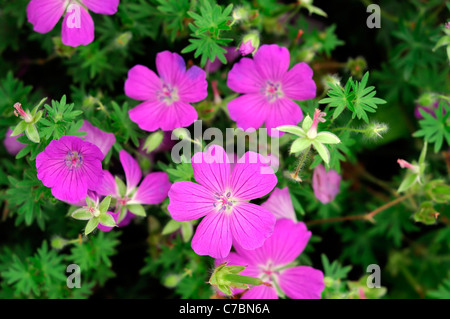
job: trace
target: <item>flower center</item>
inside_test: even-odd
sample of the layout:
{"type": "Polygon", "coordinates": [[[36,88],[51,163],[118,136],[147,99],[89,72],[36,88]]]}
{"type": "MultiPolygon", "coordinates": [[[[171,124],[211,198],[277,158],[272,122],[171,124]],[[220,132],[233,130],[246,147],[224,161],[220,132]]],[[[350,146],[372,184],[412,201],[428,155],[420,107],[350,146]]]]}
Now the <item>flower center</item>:
{"type": "Polygon", "coordinates": [[[214,203],[213,201],[213,206],[218,209],[219,212],[227,211],[230,212],[232,208],[233,204],[233,199],[230,192],[226,192],[222,194],[216,193],[214,197],[216,201],[214,203]]]}
{"type": "Polygon", "coordinates": [[[157,99],[160,101],[164,102],[168,105],[170,105],[174,102],[179,100],[176,87],[172,87],[171,85],[167,84],[163,84],[162,89],[158,91],[157,92],[157,99]]]}
{"type": "Polygon", "coordinates": [[[118,199],[119,204],[122,206],[126,206],[129,200],[129,198],[127,197],[123,198],[118,199]]]}
{"type": "Polygon", "coordinates": [[[270,260],[266,265],[260,265],[259,270],[260,268],[260,279],[267,282],[272,282],[272,280],[276,280],[278,276],[279,272],[276,268],[272,263],[270,260]]]}
{"type": "Polygon", "coordinates": [[[283,95],[283,93],[281,89],[281,83],[277,82],[267,81],[264,89],[264,93],[266,97],[268,102],[275,102],[277,99],[282,97],[283,95]]]}
{"type": "Polygon", "coordinates": [[[81,155],[77,152],[75,152],[69,151],[66,156],[64,160],[66,166],[70,171],[74,169],[78,169],[83,163],[83,159],[81,155]]]}

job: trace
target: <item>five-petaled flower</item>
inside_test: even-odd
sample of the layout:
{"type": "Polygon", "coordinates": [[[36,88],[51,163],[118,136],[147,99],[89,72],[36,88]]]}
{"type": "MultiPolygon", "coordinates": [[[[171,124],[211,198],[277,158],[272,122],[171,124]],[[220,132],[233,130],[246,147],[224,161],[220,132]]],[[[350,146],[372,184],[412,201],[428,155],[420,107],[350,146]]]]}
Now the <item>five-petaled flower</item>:
{"type": "Polygon", "coordinates": [[[191,243],[192,247],[197,254],[220,258],[226,257],[230,251],[233,243],[237,243],[246,249],[254,249],[260,247],[271,234],[275,223],[275,216],[265,208],[247,202],[268,194],[276,185],[277,179],[272,169],[264,160],[261,155],[253,152],[247,152],[238,161],[231,172],[229,160],[223,148],[217,145],[213,145],[205,152],[199,152],[194,155],[191,160],[195,179],[199,184],[188,181],[177,182],[173,184],[169,192],[170,201],[168,209],[173,219],[180,221],[194,220],[205,216],[198,226],[191,243]]]}
{"type": "Polygon", "coordinates": [[[52,140],[42,153],[37,155],[36,160],[37,176],[43,183],[46,187],[50,187],[53,195],[59,200],[74,203],[86,198],[88,190],[96,190],[103,176],[102,163],[104,156],[100,149],[96,145],[82,140],[81,138],[73,136],[64,136],[57,140],[52,140]]]}
{"type": "Polygon", "coordinates": [[[253,59],[243,58],[233,66],[228,75],[227,85],[234,91],[245,94],[227,103],[231,119],[237,122],[237,126],[244,130],[260,128],[264,123],[270,136],[276,136],[284,134],[272,129],[284,125],[295,125],[303,119],[302,109],[292,100],[305,100],[314,98],[316,94],[316,85],[312,79],[313,71],[306,63],[298,63],[288,72],[290,57],[289,52],[286,48],[275,45],[263,45],[256,52],[253,59]]]}
{"type": "Polygon", "coordinates": [[[74,47],[81,45],[87,45],[94,40],[94,23],[91,16],[85,8],[98,14],[112,15],[116,13],[119,4],[119,0],[31,0],[27,7],[27,16],[28,20],[33,26],[34,31],[41,33],[46,33],[52,30],[65,13],[62,25],[62,35],[61,39],[63,44],[74,47]]]}
{"type": "Polygon", "coordinates": [[[186,66],[182,57],[176,53],[172,53],[168,51],[157,53],[156,60],[156,66],[159,77],[151,70],[144,66],[138,64],[129,70],[127,79],[125,83],[125,92],[127,96],[133,99],[141,101],[145,101],[129,111],[129,115],[131,120],[138,124],[141,129],[148,131],[154,131],[161,129],[165,131],[169,131],[181,127],[185,127],[191,125],[198,117],[197,111],[190,103],[198,102],[206,98],[207,94],[207,84],[205,71],[196,66],[192,66],[186,72],[186,66]]]}
{"type": "Polygon", "coordinates": [[[245,250],[239,245],[235,245],[236,252],[232,252],[225,258],[216,260],[216,265],[227,261],[229,266],[248,266],[239,274],[241,275],[260,278],[264,282],[271,284],[271,286],[265,285],[254,286],[247,290],[233,288],[232,291],[235,294],[245,291],[240,299],[275,299],[286,296],[293,299],[321,299],[321,293],[325,287],[324,282],[324,276],[322,271],[316,269],[308,266],[295,266],[295,260],[302,252],[306,246],[311,236],[311,232],[307,230],[305,224],[301,222],[296,223],[289,219],[279,219],[276,223],[272,236],[265,241],[262,247],[252,250],[245,250]]]}

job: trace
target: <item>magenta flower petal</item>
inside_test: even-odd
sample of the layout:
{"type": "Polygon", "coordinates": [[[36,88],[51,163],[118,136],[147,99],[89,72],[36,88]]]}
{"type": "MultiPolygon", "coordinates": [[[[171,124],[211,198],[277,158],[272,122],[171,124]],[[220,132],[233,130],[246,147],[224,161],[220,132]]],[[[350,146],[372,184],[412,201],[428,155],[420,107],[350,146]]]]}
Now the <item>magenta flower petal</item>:
{"type": "Polygon", "coordinates": [[[298,100],[304,100],[311,99],[315,98],[316,94],[316,84],[312,79],[313,73],[312,69],[305,63],[303,62],[297,64],[290,70],[285,74],[282,80],[282,85],[283,91],[286,97],[291,99],[298,100]]]}
{"type": "Polygon", "coordinates": [[[320,163],[314,170],[313,174],[312,185],[316,198],[324,204],[326,204],[334,200],[334,199],[339,192],[341,176],[337,172],[333,170],[326,172],[325,167],[320,163]]]}
{"type": "Polygon", "coordinates": [[[107,170],[103,170],[103,177],[101,182],[95,191],[99,194],[105,196],[111,195],[115,197],[119,197],[119,194],[115,179],[112,174],[108,171],[107,170]]]}
{"type": "Polygon", "coordinates": [[[297,125],[303,118],[303,114],[301,109],[296,103],[289,99],[285,98],[280,98],[273,102],[270,114],[267,118],[265,123],[268,131],[268,136],[281,136],[285,133],[275,130],[276,127],[284,125],[297,125]]]}
{"type": "Polygon", "coordinates": [[[52,30],[62,16],[65,10],[65,5],[64,1],[58,0],[31,0],[27,7],[27,16],[28,20],[33,26],[33,30],[40,33],[46,33],[52,30]]]}
{"type": "Polygon", "coordinates": [[[229,228],[230,219],[228,214],[224,212],[217,212],[206,215],[197,228],[192,240],[191,245],[194,251],[199,255],[208,255],[214,258],[224,258],[229,254],[232,244],[232,236],[229,228]]]}
{"type": "Polygon", "coordinates": [[[186,181],[174,183],[170,189],[168,194],[170,201],[168,208],[172,218],[179,221],[195,220],[215,211],[213,204],[215,200],[212,192],[208,189],[201,185],[186,181]]]}
{"type": "Polygon", "coordinates": [[[81,0],[82,3],[90,10],[98,14],[112,15],[116,13],[118,8],[119,2],[119,0],[81,0]]]}
{"type": "MultiPolygon", "coordinates": [[[[108,232],[110,231],[115,227],[106,226],[100,223],[99,223],[97,227],[100,230],[104,232],[108,232]]],[[[108,211],[107,214],[111,215],[116,223],[117,223],[120,213],[120,212],[115,213],[111,212],[108,211]]]]}
{"type": "Polygon", "coordinates": [[[104,156],[98,147],[77,137],[69,136],[64,136],[57,140],[51,141],[44,151],[39,154],[36,158],[37,177],[42,181],[45,186],[52,188],[52,193],[57,199],[71,203],[76,202],[86,197],[88,189],[95,190],[101,182],[103,175],[101,161],[104,156]]]}
{"type": "Polygon", "coordinates": [[[159,204],[167,197],[169,189],[171,188],[171,184],[168,177],[167,173],[163,172],[155,172],[147,175],[139,186],[132,200],[140,203],[141,204],[159,204]]]}
{"type": "Polygon", "coordinates": [[[113,145],[117,141],[113,133],[107,133],[94,126],[90,123],[84,119],[83,124],[79,130],[79,132],[86,132],[87,134],[82,137],[85,141],[89,142],[97,146],[102,152],[106,156],[113,145]]]}
{"type": "Polygon", "coordinates": [[[213,194],[217,192],[224,192],[228,184],[230,173],[230,166],[228,157],[224,149],[221,146],[215,145],[210,146],[206,152],[199,152],[194,155],[191,160],[195,180],[202,185],[209,189],[213,194]]]}
{"type": "Polygon", "coordinates": [[[289,268],[282,271],[279,276],[279,282],[281,290],[291,299],[321,299],[321,294],[325,287],[324,282],[324,276],[322,271],[306,266],[299,266],[297,267],[289,268]]]}
{"type": "Polygon", "coordinates": [[[146,67],[142,65],[137,65],[129,70],[127,79],[125,82],[125,94],[129,97],[133,99],[141,101],[152,100],[156,100],[156,92],[162,88],[161,80],[159,78],[153,71],[146,67]]]}
{"type": "Polygon", "coordinates": [[[256,129],[262,126],[264,122],[267,118],[270,110],[266,108],[266,100],[264,96],[260,94],[245,94],[230,101],[227,106],[229,112],[230,118],[236,122],[237,126],[243,130],[256,129]]]}
{"type": "Polygon", "coordinates": [[[242,58],[240,61],[234,64],[228,75],[227,84],[233,91],[240,93],[260,93],[261,88],[263,85],[263,78],[259,74],[256,68],[254,60],[247,58],[242,58]]]}
{"type": "Polygon", "coordinates": [[[143,103],[142,103],[129,111],[129,116],[132,121],[137,123],[140,128],[147,131],[155,131],[159,129],[166,131],[170,131],[179,127],[186,127],[192,124],[198,117],[197,113],[194,107],[190,104],[178,101],[169,106],[163,102],[156,102],[148,101],[143,103]]]}
{"type": "Polygon", "coordinates": [[[267,238],[271,236],[276,222],[275,216],[266,209],[254,204],[248,203],[240,203],[234,206],[230,224],[234,241],[238,243],[243,249],[253,250],[262,246],[267,238]]]}
{"type": "Polygon", "coordinates": [[[17,141],[17,138],[23,135],[23,133],[13,137],[10,135],[14,132],[9,127],[6,133],[5,138],[3,142],[6,149],[9,154],[14,155],[16,155],[27,145],[17,141]]]}
{"type": "Polygon", "coordinates": [[[69,7],[64,17],[62,28],[61,39],[63,44],[74,47],[81,45],[87,45],[91,43],[94,39],[94,24],[92,18],[88,12],[81,5],[75,4],[71,7],[69,7]],[[79,23],[77,23],[78,15],[79,13],[79,23]]]}
{"type": "Polygon", "coordinates": [[[207,87],[206,74],[204,70],[196,66],[192,66],[185,74],[183,80],[179,82],[178,91],[178,95],[181,100],[185,102],[192,103],[198,102],[205,99],[207,96],[207,87]]]}
{"type": "Polygon", "coordinates": [[[139,183],[142,177],[142,173],[138,163],[131,155],[124,150],[123,150],[119,152],[119,154],[120,160],[123,167],[125,173],[127,189],[127,193],[136,187],[139,183]]]}
{"type": "Polygon", "coordinates": [[[252,287],[246,292],[242,295],[241,299],[278,299],[278,296],[275,288],[274,287],[270,287],[263,285],[259,285],[261,286],[254,286],[252,287]]]}
{"type": "Polygon", "coordinates": [[[259,72],[260,76],[265,79],[270,79],[273,81],[278,81],[282,80],[289,67],[290,57],[289,52],[287,48],[276,45],[262,45],[254,55],[254,60],[256,68],[259,72]]]}
{"type": "Polygon", "coordinates": [[[186,67],[184,59],[178,54],[167,51],[164,51],[157,54],[156,59],[156,66],[158,74],[162,80],[166,83],[173,85],[177,83],[180,83],[184,80],[185,76],[186,67]]]}
{"type": "Polygon", "coordinates": [[[239,160],[233,170],[231,178],[230,185],[233,191],[233,196],[242,200],[249,200],[261,197],[271,192],[277,183],[277,178],[272,169],[267,163],[267,161],[260,154],[253,152],[247,152],[239,160]]]}
{"type": "Polygon", "coordinates": [[[297,220],[296,215],[294,209],[288,187],[284,187],[283,189],[275,188],[274,190],[266,202],[260,205],[265,208],[275,215],[276,219],[282,219],[284,218],[293,220],[295,223],[297,220]]]}
{"type": "Polygon", "coordinates": [[[235,245],[236,250],[240,255],[245,256],[253,263],[265,263],[269,260],[278,265],[284,265],[294,261],[297,256],[303,251],[311,236],[311,232],[307,230],[305,224],[301,222],[295,223],[291,220],[287,219],[281,219],[276,221],[276,224],[272,236],[265,241],[263,246],[254,250],[247,250],[243,247],[239,245],[235,245]]]}

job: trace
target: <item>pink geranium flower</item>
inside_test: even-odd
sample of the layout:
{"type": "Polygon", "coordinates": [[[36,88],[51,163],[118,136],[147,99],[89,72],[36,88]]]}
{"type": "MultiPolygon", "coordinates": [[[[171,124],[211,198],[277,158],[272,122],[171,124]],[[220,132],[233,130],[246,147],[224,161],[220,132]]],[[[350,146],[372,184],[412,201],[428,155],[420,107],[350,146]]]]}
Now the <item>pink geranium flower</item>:
{"type": "Polygon", "coordinates": [[[284,187],[283,189],[275,188],[271,195],[269,196],[268,200],[260,205],[267,209],[275,215],[276,219],[290,219],[297,223],[296,216],[290,195],[288,187],[284,187]]]}
{"type": "MultiPolygon", "coordinates": [[[[126,181],[126,188],[122,194],[116,180],[110,172],[106,170],[103,171],[103,178],[97,190],[97,193],[104,196],[112,195],[117,201],[116,211],[120,211],[123,207],[126,213],[117,220],[119,228],[127,225],[136,216],[128,210],[129,205],[143,205],[160,204],[166,197],[171,185],[167,173],[163,172],[156,172],[146,175],[141,183],[142,173],[137,161],[128,153],[124,150],[119,152],[120,160],[125,173],[126,181]]],[[[117,217],[113,215],[114,219],[117,217]]]]}
{"type": "Polygon", "coordinates": [[[141,129],[148,131],[154,131],[161,129],[165,131],[169,131],[176,128],[189,126],[197,119],[198,115],[196,110],[190,103],[198,102],[206,98],[207,94],[207,88],[206,73],[199,67],[193,66],[186,71],[186,66],[182,57],[176,53],[172,53],[168,51],[157,53],[156,60],[156,66],[159,77],[151,70],[144,66],[138,64],[129,70],[127,79],[125,83],[125,92],[127,96],[133,99],[141,101],[145,101],[129,111],[129,115],[132,121],[136,122],[141,129]]]}
{"type": "Polygon", "coordinates": [[[85,8],[99,14],[112,15],[116,13],[118,8],[119,0],[31,0],[27,7],[27,16],[28,20],[33,26],[34,31],[41,33],[47,33],[53,29],[63,15],[64,15],[62,26],[62,35],[61,39],[63,44],[74,47],[81,45],[86,45],[90,43],[94,40],[94,23],[91,16],[85,8]]]}
{"type": "Polygon", "coordinates": [[[259,154],[252,152],[247,152],[236,164],[231,172],[229,160],[223,148],[217,145],[212,145],[205,153],[199,152],[194,155],[191,160],[195,179],[199,184],[187,181],[173,183],[169,193],[170,202],[168,208],[173,219],[180,221],[194,220],[205,216],[198,226],[191,243],[193,250],[199,255],[208,255],[212,257],[219,258],[227,256],[231,249],[233,241],[246,249],[254,249],[261,246],[272,233],[275,221],[274,215],[264,208],[247,202],[253,199],[259,198],[269,193],[276,185],[277,179],[271,168],[263,162],[259,154]]]}
{"type": "Polygon", "coordinates": [[[95,145],[101,150],[104,156],[106,156],[113,145],[116,141],[114,134],[105,132],[94,126],[88,121],[84,120],[83,124],[79,130],[79,132],[86,132],[86,135],[81,137],[82,139],[95,145]]]}
{"type": "Polygon", "coordinates": [[[334,170],[326,171],[325,167],[321,163],[314,169],[312,181],[312,185],[316,198],[324,204],[326,204],[334,200],[334,199],[339,192],[341,176],[334,170]]]}
{"type": "Polygon", "coordinates": [[[9,154],[13,155],[17,155],[26,145],[18,141],[17,138],[23,135],[23,133],[16,136],[11,136],[12,132],[14,131],[9,128],[8,129],[5,138],[3,142],[6,149],[9,154]]]}
{"type": "MultiPolygon", "coordinates": [[[[325,287],[324,282],[324,275],[321,271],[308,266],[295,266],[293,263],[305,248],[311,236],[311,232],[307,230],[305,224],[301,222],[296,223],[288,219],[280,219],[276,223],[272,236],[265,241],[262,247],[252,250],[246,250],[238,245],[235,246],[236,252],[231,252],[227,258],[216,260],[216,264],[220,264],[227,261],[229,265],[247,266],[245,270],[239,274],[242,275],[260,278],[264,282],[271,284],[271,287],[265,285],[253,286],[242,295],[241,299],[276,299],[280,297],[276,289],[276,285],[280,288],[281,292],[292,299],[321,299],[321,293],[325,287]]],[[[232,289],[233,293],[236,294],[245,291],[241,289],[232,289]]]]}
{"type": "Polygon", "coordinates": [[[276,45],[263,45],[256,52],[253,59],[243,58],[233,66],[228,75],[227,85],[233,90],[243,95],[229,102],[228,108],[231,119],[237,122],[237,126],[244,130],[260,128],[264,123],[270,136],[278,136],[279,132],[271,129],[284,125],[297,125],[303,118],[302,110],[293,100],[305,100],[314,98],[316,94],[316,85],[312,79],[313,71],[306,63],[298,63],[292,69],[288,71],[290,59],[289,51],[284,47],[276,45]]]}
{"type": "Polygon", "coordinates": [[[43,183],[46,187],[50,187],[53,195],[59,200],[71,203],[75,203],[85,198],[88,190],[95,190],[102,179],[103,174],[101,161],[104,157],[100,149],[95,145],[91,143],[83,141],[81,138],[72,136],[64,136],[57,140],[52,140],[42,153],[37,155],[36,160],[37,176],[43,183]]]}

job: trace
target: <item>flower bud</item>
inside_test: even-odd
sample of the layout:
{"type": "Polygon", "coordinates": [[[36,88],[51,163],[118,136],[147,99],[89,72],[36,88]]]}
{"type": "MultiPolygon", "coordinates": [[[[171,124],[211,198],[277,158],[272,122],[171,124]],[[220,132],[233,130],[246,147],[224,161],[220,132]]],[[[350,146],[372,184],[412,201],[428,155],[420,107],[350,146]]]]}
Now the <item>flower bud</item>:
{"type": "Polygon", "coordinates": [[[250,53],[255,54],[256,50],[259,48],[260,42],[259,34],[256,32],[252,32],[244,36],[244,37],[238,50],[243,56],[250,54],[250,53]]]}
{"type": "Polygon", "coordinates": [[[326,204],[334,200],[334,199],[339,192],[341,177],[336,171],[332,170],[326,172],[325,168],[321,163],[314,169],[312,181],[312,185],[316,198],[324,204],[326,204]]]}
{"type": "Polygon", "coordinates": [[[367,64],[366,60],[362,57],[358,57],[354,59],[352,58],[351,58],[347,61],[346,66],[346,68],[350,71],[351,75],[356,77],[357,78],[361,78],[365,69],[367,68],[367,64]]]}

